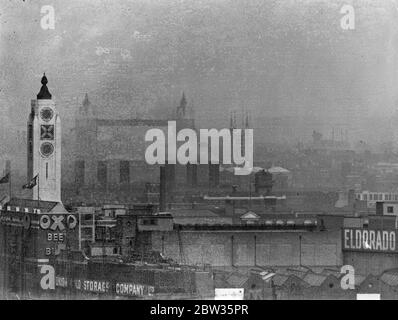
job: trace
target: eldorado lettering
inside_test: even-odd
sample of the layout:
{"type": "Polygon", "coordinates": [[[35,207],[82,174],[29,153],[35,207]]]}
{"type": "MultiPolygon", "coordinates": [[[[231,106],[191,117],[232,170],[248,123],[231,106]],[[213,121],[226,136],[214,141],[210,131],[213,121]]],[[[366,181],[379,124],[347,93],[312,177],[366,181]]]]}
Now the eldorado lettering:
{"type": "Polygon", "coordinates": [[[395,230],[374,230],[347,228],[343,229],[343,249],[346,250],[376,251],[386,252],[396,252],[396,234],[395,230]]]}

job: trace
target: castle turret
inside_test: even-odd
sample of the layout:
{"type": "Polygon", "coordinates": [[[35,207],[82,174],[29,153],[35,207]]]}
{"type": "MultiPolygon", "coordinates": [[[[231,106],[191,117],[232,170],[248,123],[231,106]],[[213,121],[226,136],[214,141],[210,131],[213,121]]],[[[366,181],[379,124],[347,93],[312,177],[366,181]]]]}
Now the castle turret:
{"type": "Polygon", "coordinates": [[[89,97],[86,92],[81,104],[77,110],[75,118],[75,137],[74,154],[75,158],[74,169],[74,182],[77,187],[81,187],[85,185],[91,185],[95,183],[95,179],[94,174],[88,174],[95,172],[97,167],[97,163],[95,146],[97,139],[97,124],[95,114],[95,107],[89,99],[89,97]]]}

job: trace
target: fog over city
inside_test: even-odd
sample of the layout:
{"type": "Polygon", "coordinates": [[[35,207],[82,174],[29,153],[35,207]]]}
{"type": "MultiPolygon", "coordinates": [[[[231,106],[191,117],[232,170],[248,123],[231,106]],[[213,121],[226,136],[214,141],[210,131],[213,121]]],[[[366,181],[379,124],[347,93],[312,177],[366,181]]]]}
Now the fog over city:
{"type": "MultiPolygon", "coordinates": [[[[41,30],[39,13],[46,1],[14,1],[2,0],[0,10],[0,58],[1,80],[0,103],[3,125],[24,130],[30,98],[37,92],[37,80],[44,71],[48,75],[65,127],[70,127],[76,110],[87,92],[102,117],[130,115],[152,117],[156,114],[170,115],[182,92],[186,92],[188,101],[193,104],[197,121],[205,120],[206,125],[223,126],[228,124],[230,110],[250,110],[252,118],[265,117],[285,117],[318,119],[324,134],[330,136],[332,122],[340,125],[374,116],[388,118],[395,112],[398,95],[397,70],[397,39],[398,12],[393,1],[350,1],[356,8],[355,30],[342,30],[340,25],[342,1],[201,1],[125,1],[75,1],[52,1],[56,12],[55,30],[41,30]]],[[[310,137],[313,128],[306,128],[294,139],[310,137]]],[[[255,121],[254,127],[265,126],[259,121],[255,121]]]]}
{"type": "Polygon", "coordinates": [[[121,299],[140,300],[139,309],[147,315],[248,314],[248,304],[219,305],[198,300],[239,300],[398,299],[398,0],[0,0],[0,300],[72,299],[93,300],[121,299]],[[163,300],[195,300],[195,309],[180,301],[175,309],[163,300]]]}

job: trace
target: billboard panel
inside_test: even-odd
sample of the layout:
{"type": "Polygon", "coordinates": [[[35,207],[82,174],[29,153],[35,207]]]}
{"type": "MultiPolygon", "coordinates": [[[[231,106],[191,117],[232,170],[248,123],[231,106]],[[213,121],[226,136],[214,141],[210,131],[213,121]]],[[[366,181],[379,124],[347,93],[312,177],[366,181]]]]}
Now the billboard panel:
{"type": "Polygon", "coordinates": [[[342,242],[343,250],[348,251],[362,251],[392,253],[396,253],[397,251],[396,234],[397,230],[386,230],[351,228],[343,228],[343,237],[342,242]]]}

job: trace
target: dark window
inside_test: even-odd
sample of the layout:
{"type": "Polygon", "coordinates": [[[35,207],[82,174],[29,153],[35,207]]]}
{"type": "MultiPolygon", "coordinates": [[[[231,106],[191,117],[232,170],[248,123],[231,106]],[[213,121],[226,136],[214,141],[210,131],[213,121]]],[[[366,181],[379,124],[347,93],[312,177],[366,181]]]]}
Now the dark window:
{"type": "Polygon", "coordinates": [[[142,222],[143,225],[156,225],[157,223],[156,219],[143,219],[142,222]]]}
{"type": "Polygon", "coordinates": [[[100,161],[98,162],[97,171],[97,180],[101,185],[105,187],[107,183],[107,163],[104,161],[100,161]]]}
{"type": "Polygon", "coordinates": [[[130,166],[129,161],[120,161],[120,183],[124,184],[128,184],[130,181],[130,166]]]}
{"type": "Polygon", "coordinates": [[[210,186],[214,186],[214,187],[219,185],[219,164],[211,164],[210,162],[209,167],[209,180],[210,186]]]}
{"type": "Polygon", "coordinates": [[[394,209],[393,206],[388,206],[387,209],[387,213],[394,213],[394,209]]]}
{"type": "Polygon", "coordinates": [[[77,186],[83,186],[85,182],[85,161],[83,160],[79,160],[75,162],[75,182],[77,186]]]}

